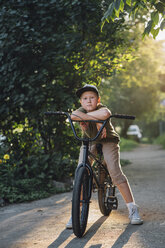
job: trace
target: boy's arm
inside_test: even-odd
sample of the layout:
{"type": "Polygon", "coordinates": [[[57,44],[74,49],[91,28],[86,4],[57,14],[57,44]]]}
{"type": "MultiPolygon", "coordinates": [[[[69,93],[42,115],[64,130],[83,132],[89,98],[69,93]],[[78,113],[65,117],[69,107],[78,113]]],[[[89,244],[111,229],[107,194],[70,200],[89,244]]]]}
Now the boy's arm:
{"type": "Polygon", "coordinates": [[[82,120],[80,119],[85,120],[104,120],[108,118],[109,116],[110,118],[111,113],[109,109],[107,108],[100,108],[99,110],[91,111],[93,112],[84,113],[78,110],[73,111],[71,115],[71,119],[74,120],[82,120]]]}
{"type": "Polygon", "coordinates": [[[104,107],[102,108],[101,108],[97,110],[90,112],[87,113],[87,116],[88,114],[91,118],[91,116],[98,120],[105,120],[110,117],[111,113],[109,109],[105,107],[104,107]]]}
{"type": "MultiPolygon", "coordinates": [[[[91,117],[91,116],[96,118],[98,120],[106,120],[109,116],[110,118],[111,113],[109,109],[105,107],[103,108],[99,108],[101,109],[97,110],[87,113],[90,117],[91,117]]],[[[105,126],[102,131],[101,136],[102,139],[107,137],[107,132],[105,126]]],[[[102,124],[100,123],[96,123],[97,130],[99,131],[102,126],[102,124]]]]}
{"type": "Polygon", "coordinates": [[[72,120],[95,120],[97,119],[93,117],[88,115],[87,113],[84,113],[78,110],[76,110],[72,112],[71,117],[72,120]]]}
{"type": "MultiPolygon", "coordinates": [[[[110,117],[111,113],[109,109],[105,108],[101,108],[101,109],[86,113],[84,113],[78,110],[73,111],[71,115],[71,119],[74,120],[104,120],[110,117]]],[[[80,122],[81,129],[84,131],[88,129],[89,123],[80,122]]],[[[101,138],[106,138],[107,134],[106,132],[106,128],[104,126],[103,132],[102,130],[101,138]]],[[[96,126],[98,130],[101,128],[102,124],[100,123],[96,123],[96,126]]]]}
{"type": "MultiPolygon", "coordinates": [[[[72,112],[71,117],[72,120],[80,120],[78,121],[83,120],[89,120],[93,119],[96,120],[85,113],[82,112],[78,110],[76,110],[72,112]]],[[[88,129],[89,125],[89,123],[87,122],[82,122],[84,121],[80,122],[80,126],[83,131],[86,131],[88,129]]]]}

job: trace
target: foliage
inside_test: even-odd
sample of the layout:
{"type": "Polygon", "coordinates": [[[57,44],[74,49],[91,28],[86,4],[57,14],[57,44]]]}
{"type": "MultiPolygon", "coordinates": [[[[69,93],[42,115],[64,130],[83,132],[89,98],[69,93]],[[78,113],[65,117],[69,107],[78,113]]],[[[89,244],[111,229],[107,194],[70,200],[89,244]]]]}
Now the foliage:
{"type": "Polygon", "coordinates": [[[165,150],[165,133],[163,134],[158,137],[157,136],[157,140],[156,138],[154,142],[156,144],[160,144],[165,150]]]}
{"type": "MultiPolygon", "coordinates": [[[[126,138],[126,133],[129,126],[134,123],[146,121],[144,122],[152,122],[159,118],[158,113],[160,106],[160,88],[161,82],[159,76],[159,69],[162,63],[161,56],[158,55],[164,52],[163,51],[160,46],[156,46],[158,43],[152,39],[146,38],[143,42],[139,43],[139,48],[138,50],[134,51],[134,55],[135,59],[130,63],[123,63],[123,70],[119,73],[115,75],[110,79],[105,81],[101,86],[101,91],[104,96],[104,103],[111,109],[113,113],[118,113],[134,115],[136,116],[136,120],[133,123],[129,120],[113,120],[114,124],[121,127],[121,136],[126,138]]],[[[135,42],[138,42],[135,37],[135,42]]]]}
{"type": "Polygon", "coordinates": [[[30,201],[38,199],[43,199],[41,198],[49,197],[51,194],[56,193],[56,190],[50,182],[49,183],[44,180],[40,180],[36,178],[31,178],[33,179],[19,179],[12,184],[9,182],[10,183],[6,183],[3,181],[0,182],[0,186],[1,196],[5,202],[6,203],[10,203],[21,202],[30,201]]]}
{"type": "Polygon", "coordinates": [[[130,160],[124,159],[120,159],[120,162],[121,166],[125,166],[129,164],[131,164],[130,160]]]}
{"type": "Polygon", "coordinates": [[[130,151],[135,148],[139,145],[136,141],[123,138],[121,138],[120,146],[121,152],[124,151],[130,151]]]}
{"type": "MultiPolygon", "coordinates": [[[[137,147],[139,146],[137,145],[139,145],[136,141],[123,138],[121,138],[120,144],[120,148],[121,152],[127,151],[131,151],[137,147]]],[[[131,164],[130,160],[124,159],[120,159],[121,166],[125,166],[129,164],[131,164]]]]}
{"type": "MultiPolygon", "coordinates": [[[[52,183],[49,178],[45,179],[45,178],[40,176],[42,175],[40,174],[34,178],[24,178],[21,174],[20,168],[17,162],[18,161],[14,161],[13,156],[9,156],[9,154],[5,154],[3,157],[2,149],[1,148],[0,161],[0,179],[1,177],[0,185],[1,199],[2,197],[5,202],[6,203],[23,202],[23,201],[39,199],[48,196],[54,192],[55,192],[55,188],[53,187],[52,183]]],[[[34,168],[34,164],[33,166],[32,170],[34,168]]]]}
{"type": "MultiPolygon", "coordinates": [[[[165,14],[164,16],[165,10],[165,4],[164,0],[147,0],[149,1],[143,0],[113,0],[115,1],[111,1],[102,19],[102,28],[104,25],[105,21],[109,21],[111,20],[113,21],[120,17],[120,13],[125,12],[134,19],[136,18],[141,10],[146,13],[145,16],[146,16],[145,21],[147,24],[144,31],[143,36],[147,35],[151,33],[155,39],[159,32],[159,30],[163,30],[165,27],[165,14]],[[149,17],[148,19],[149,15],[150,13],[150,19],[149,17]]],[[[105,2],[109,2],[109,1],[103,1],[105,2]]]]}

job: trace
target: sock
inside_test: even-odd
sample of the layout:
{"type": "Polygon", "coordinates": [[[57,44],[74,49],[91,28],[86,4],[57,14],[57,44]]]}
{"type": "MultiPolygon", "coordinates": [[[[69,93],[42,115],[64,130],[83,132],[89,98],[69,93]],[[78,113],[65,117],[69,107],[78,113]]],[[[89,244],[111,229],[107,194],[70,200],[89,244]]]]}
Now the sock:
{"type": "Polygon", "coordinates": [[[131,202],[126,204],[129,212],[130,213],[133,207],[134,205],[135,207],[135,202],[131,202]]]}

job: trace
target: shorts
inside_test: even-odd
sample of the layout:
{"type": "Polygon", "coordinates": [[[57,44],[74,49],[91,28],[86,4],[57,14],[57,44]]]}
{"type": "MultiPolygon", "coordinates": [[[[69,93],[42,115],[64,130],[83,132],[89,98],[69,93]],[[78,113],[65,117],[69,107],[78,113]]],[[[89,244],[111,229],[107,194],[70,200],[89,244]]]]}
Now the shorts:
{"type": "MultiPolygon", "coordinates": [[[[114,143],[110,142],[100,142],[101,145],[102,143],[102,148],[104,159],[104,161],[107,166],[107,168],[114,184],[117,185],[121,185],[119,184],[123,183],[127,182],[127,179],[123,172],[121,168],[120,159],[120,148],[119,144],[114,143]]],[[[89,146],[89,150],[94,154],[96,155],[97,151],[96,146],[96,144],[92,144],[94,145],[89,146]]],[[[82,145],[80,149],[79,160],[79,165],[82,161],[83,151],[83,147],[82,145]]],[[[90,163],[92,163],[92,159],[90,158],[89,157],[90,163]]]]}

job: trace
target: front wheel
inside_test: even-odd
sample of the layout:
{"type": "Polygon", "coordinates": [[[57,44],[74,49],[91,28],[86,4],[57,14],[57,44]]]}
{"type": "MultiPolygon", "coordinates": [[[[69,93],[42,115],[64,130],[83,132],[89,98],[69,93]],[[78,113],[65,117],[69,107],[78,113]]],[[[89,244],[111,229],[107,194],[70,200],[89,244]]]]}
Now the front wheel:
{"type": "Polygon", "coordinates": [[[72,207],[72,217],[73,231],[76,236],[80,238],[81,237],[82,237],[85,231],[87,223],[89,208],[89,175],[88,171],[86,167],[80,167],[77,172],[76,174],[74,186],[73,190],[72,207]]]}

